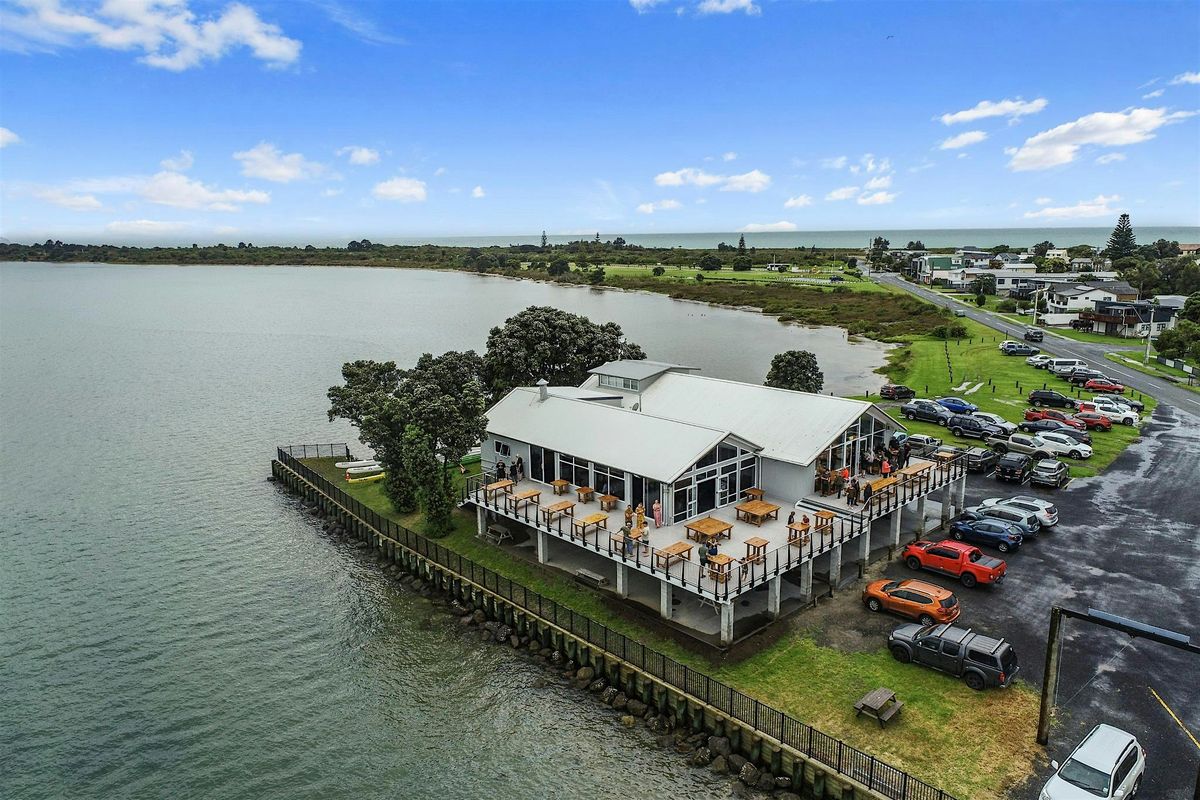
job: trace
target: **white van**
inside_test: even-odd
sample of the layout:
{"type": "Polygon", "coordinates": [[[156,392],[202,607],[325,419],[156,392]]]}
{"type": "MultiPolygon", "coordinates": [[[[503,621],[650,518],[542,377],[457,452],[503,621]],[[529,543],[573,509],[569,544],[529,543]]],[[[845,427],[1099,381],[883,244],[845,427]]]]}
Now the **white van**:
{"type": "Polygon", "coordinates": [[[1054,358],[1047,363],[1046,368],[1052,373],[1056,375],[1068,375],[1075,369],[1081,367],[1088,367],[1084,360],[1067,358],[1054,358]]]}

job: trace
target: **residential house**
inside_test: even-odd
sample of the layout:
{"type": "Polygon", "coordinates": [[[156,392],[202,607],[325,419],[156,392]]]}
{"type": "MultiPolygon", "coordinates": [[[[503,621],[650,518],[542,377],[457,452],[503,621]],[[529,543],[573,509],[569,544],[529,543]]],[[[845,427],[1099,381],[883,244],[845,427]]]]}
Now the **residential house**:
{"type": "Polygon", "coordinates": [[[1057,259],[1068,262],[1070,261],[1070,257],[1066,248],[1051,248],[1047,250],[1045,258],[1048,259],[1057,259]]]}
{"type": "Polygon", "coordinates": [[[1097,300],[1094,305],[1094,309],[1081,311],[1080,320],[1092,323],[1090,330],[1096,333],[1125,338],[1142,338],[1148,335],[1156,336],[1164,330],[1175,328],[1180,306],[1143,301],[1117,301],[1097,300]]]}
{"type": "Polygon", "coordinates": [[[911,260],[912,269],[911,273],[918,281],[927,285],[945,282],[946,274],[955,269],[952,256],[946,255],[924,255],[911,260]]]}
{"type": "Polygon", "coordinates": [[[1181,243],[1179,246],[1182,255],[1200,255],[1200,243],[1181,243]]]}
{"type": "Polygon", "coordinates": [[[1055,287],[1048,292],[1046,313],[1041,318],[1046,325],[1068,325],[1079,319],[1081,312],[1095,310],[1097,301],[1133,301],[1137,296],[1137,292],[1125,282],[1103,282],[1101,283],[1085,283],[1055,287]]]}
{"type": "Polygon", "coordinates": [[[1090,272],[1094,266],[1093,260],[1090,258],[1084,258],[1074,258],[1070,260],[1069,265],[1072,271],[1079,272],[1090,272]]]}

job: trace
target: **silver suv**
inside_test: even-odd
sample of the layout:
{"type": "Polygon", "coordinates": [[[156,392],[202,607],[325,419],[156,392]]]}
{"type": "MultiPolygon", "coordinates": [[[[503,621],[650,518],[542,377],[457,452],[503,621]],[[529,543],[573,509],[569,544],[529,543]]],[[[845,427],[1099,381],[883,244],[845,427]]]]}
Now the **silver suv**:
{"type": "Polygon", "coordinates": [[[1093,729],[1075,749],[1062,765],[1052,760],[1051,765],[1056,771],[1043,788],[1039,796],[1040,800],[1093,800],[1099,798],[1130,798],[1138,791],[1146,764],[1145,751],[1133,735],[1107,724],[1100,724],[1093,729]]]}

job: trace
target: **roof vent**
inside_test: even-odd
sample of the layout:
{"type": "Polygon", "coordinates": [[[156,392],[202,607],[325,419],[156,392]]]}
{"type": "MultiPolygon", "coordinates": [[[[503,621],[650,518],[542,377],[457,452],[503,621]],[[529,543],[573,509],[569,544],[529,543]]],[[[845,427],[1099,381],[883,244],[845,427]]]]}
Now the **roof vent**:
{"type": "Polygon", "coordinates": [[[544,378],[536,382],[539,390],[539,401],[545,401],[548,397],[548,383],[544,378]]]}

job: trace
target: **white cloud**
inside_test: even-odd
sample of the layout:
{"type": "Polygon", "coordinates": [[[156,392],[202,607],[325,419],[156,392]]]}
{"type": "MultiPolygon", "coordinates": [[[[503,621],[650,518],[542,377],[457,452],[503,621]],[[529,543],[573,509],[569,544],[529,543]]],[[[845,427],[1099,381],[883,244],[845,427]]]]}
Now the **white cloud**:
{"type": "Polygon", "coordinates": [[[868,191],[886,189],[891,186],[893,178],[891,174],[874,177],[867,181],[864,188],[868,191]]]}
{"type": "Polygon", "coordinates": [[[57,188],[47,188],[34,191],[34,196],[44,201],[67,209],[81,211],[97,210],[103,208],[103,204],[92,194],[81,194],[73,193],[57,188]]]}
{"type": "Polygon", "coordinates": [[[956,112],[943,114],[940,119],[943,124],[950,125],[965,122],[971,122],[981,119],[996,117],[1007,117],[1013,123],[1023,116],[1040,112],[1049,104],[1046,99],[1040,98],[1030,101],[1024,101],[1019,97],[1015,99],[1006,99],[998,101],[981,101],[972,108],[956,112]]]}
{"type": "Polygon", "coordinates": [[[1165,89],[1161,88],[1142,95],[1142,99],[1152,99],[1160,97],[1165,93],[1165,89]]]}
{"type": "Polygon", "coordinates": [[[21,141],[20,137],[13,131],[5,127],[0,127],[0,148],[17,143],[21,141]]]}
{"type": "Polygon", "coordinates": [[[343,192],[343,190],[339,188],[327,188],[322,191],[321,194],[324,197],[333,197],[341,195],[343,192]]]}
{"type": "Polygon", "coordinates": [[[218,190],[207,186],[180,173],[165,171],[156,174],[144,182],[136,191],[149,202],[181,208],[204,209],[218,211],[237,211],[240,203],[264,204],[270,202],[270,195],[266,192],[255,190],[218,190]]]}
{"type": "Polygon", "coordinates": [[[1194,115],[1196,111],[1167,113],[1166,109],[1133,108],[1122,112],[1099,112],[1087,115],[1030,137],[1013,153],[1009,166],[1014,171],[1042,170],[1074,161],[1080,148],[1087,145],[1106,146],[1121,146],[1139,143],[1151,139],[1158,128],[1194,115]]]}
{"type": "Polygon", "coordinates": [[[1111,208],[1109,204],[1121,200],[1118,195],[1105,196],[1099,194],[1096,198],[1079,202],[1072,206],[1056,207],[1048,207],[1035,211],[1030,211],[1023,214],[1027,218],[1058,219],[1083,218],[1109,216],[1119,213],[1118,209],[1111,208]]]}
{"type": "Polygon", "coordinates": [[[239,229],[234,226],[222,225],[224,226],[217,226],[213,228],[213,233],[219,235],[227,235],[237,233],[239,229]]]}
{"type": "Polygon", "coordinates": [[[1047,205],[1053,202],[1052,198],[1046,197],[1037,197],[1034,202],[1038,205],[1041,206],[1047,205]]]}
{"type": "Polygon", "coordinates": [[[928,159],[924,159],[922,163],[908,168],[908,173],[917,173],[933,167],[936,164],[928,159]]]}
{"type": "Polygon", "coordinates": [[[848,159],[846,156],[840,156],[836,157],[826,158],[820,161],[821,168],[834,169],[843,169],[847,165],[848,159]]]}
{"type": "Polygon", "coordinates": [[[427,194],[425,182],[417,179],[405,177],[398,177],[376,184],[371,193],[380,199],[393,200],[401,202],[422,202],[426,200],[427,194]]]}
{"type": "Polygon", "coordinates": [[[696,7],[699,14],[728,14],[741,11],[748,15],[759,15],[761,11],[760,7],[752,0],[704,0],[696,7]]]}
{"type": "Polygon", "coordinates": [[[658,211],[677,209],[681,207],[681,203],[673,199],[666,199],[658,201],[642,203],[636,207],[636,212],[644,214],[652,214],[658,211]]]}
{"type": "Polygon", "coordinates": [[[444,167],[438,167],[433,173],[435,177],[439,177],[447,173],[447,169],[444,167]]]}
{"type": "Polygon", "coordinates": [[[110,222],[105,227],[106,231],[113,234],[141,236],[158,235],[181,233],[190,227],[189,223],[138,219],[140,220],[118,221],[110,222]]]}
{"type": "Polygon", "coordinates": [[[716,175],[694,168],[684,168],[671,172],[664,172],[655,176],[654,181],[657,186],[672,186],[693,185],[703,187],[721,183],[725,180],[724,176],[716,175]]]}
{"type": "Polygon", "coordinates": [[[727,162],[731,161],[736,160],[738,156],[736,152],[731,151],[725,152],[722,156],[722,160],[727,162]]]}
{"type": "Polygon", "coordinates": [[[770,176],[756,169],[743,174],[730,176],[720,188],[720,191],[758,193],[769,187],[771,183],[770,176]]]}
{"type": "Polygon", "coordinates": [[[987,139],[987,133],[979,130],[972,130],[956,135],[943,140],[939,143],[939,149],[946,150],[958,149],[982,142],[987,139]]]}
{"type": "Polygon", "coordinates": [[[1096,159],[1096,163],[1102,165],[1126,160],[1125,154],[1118,152],[1114,152],[1112,153],[1104,154],[1096,159]]]}
{"type": "Polygon", "coordinates": [[[644,13],[654,7],[664,2],[666,0],[629,0],[631,7],[640,14],[640,13],[644,13]]]}
{"type": "Polygon", "coordinates": [[[738,232],[748,233],[765,232],[783,232],[794,231],[798,229],[796,224],[788,221],[779,221],[771,223],[750,223],[738,229],[738,232]]]}
{"type": "Polygon", "coordinates": [[[190,169],[194,163],[194,158],[192,153],[187,150],[181,150],[177,157],[163,159],[159,165],[165,170],[176,172],[181,172],[190,169]]]}
{"type": "Polygon", "coordinates": [[[1170,82],[1171,85],[1194,84],[1200,84],[1200,72],[1185,72],[1174,77],[1170,82]]]}
{"type": "Polygon", "coordinates": [[[234,153],[233,158],[241,162],[243,175],[275,182],[284,183],[314,177],[324,172],[324,166],[307,160],[301,153],[283,154],[273,143],[261,142],[251,149],[234,153]]]}
{"type": "Polygon", "coordinates": [[[477,199],[484,198],[486,195],[484,188],[480,185],[476,185],[472,190],[471,194],[473,198],[477,199]]]}
{"type": "Polygon", "coordinates": [[[341,156],[347,156],[350,163],[356,165],[368,165],[376,163],[380,160],[380,155],[378,151],[370,148],[359,146],[346,146],[336,151],[336,155],[341,156]]]}
{"type": "Polygon", "coordinates": [[[873,154],[867,153],[861,157],[858,164],[849,166],[852,174],[866,173],[864,174],[883,173],[891,171],[890,159],[885,158],[877,162],[873,154]]]}
{"type": "Polygon", "coordinates": [[[813,198],[806,194],[802,194],[790,198],[785,201],[784,206],[786,208],[795,208],[811,206],[813,203],[813,198]]]}
{"type": "Polygon", "coordinates": [[[65,8],[60,0],[28,0],[20,5],[21,13],[6,13],[4,23],[10,46],[18,49],[43,51],[89,44],[109,50],[140,51],[142,64],[173,71],[182,71],[209,61],[217,61],[235,48],[248,48],[253,56],[275,67],[293,64],[300,56],[301,42],[284,36],[279,26],[262,21],[254,11],[242,3],[232,2],[217,16],[198,17],[188,6],[187,0],[108,0],[89,9],[65,8]]]}
{"type": "Polygon", "coordinates": [[[864,193],[857,198],[858,205],[871,205],[890,204],[897,197],[897,193],[893,193],[884,191],[878,191],[870,194],[864,193]]]}
{"type": "Polygon", "coordinates": [[[859,193],[859,186],[846,186],[832,191],[827,194],[825,199],[831,201],[838,201],[851,199],[859,193]]]}

